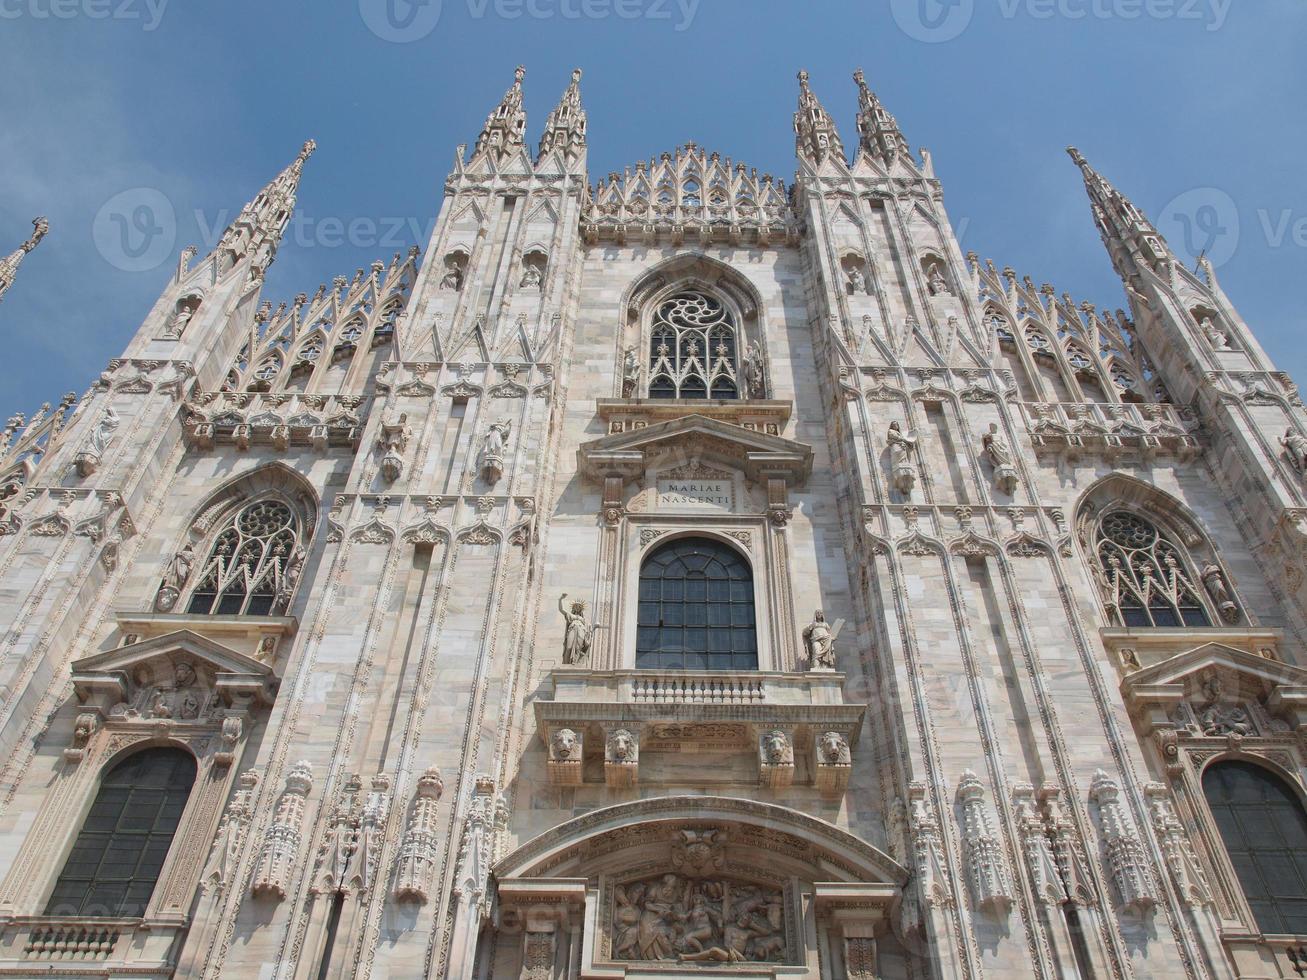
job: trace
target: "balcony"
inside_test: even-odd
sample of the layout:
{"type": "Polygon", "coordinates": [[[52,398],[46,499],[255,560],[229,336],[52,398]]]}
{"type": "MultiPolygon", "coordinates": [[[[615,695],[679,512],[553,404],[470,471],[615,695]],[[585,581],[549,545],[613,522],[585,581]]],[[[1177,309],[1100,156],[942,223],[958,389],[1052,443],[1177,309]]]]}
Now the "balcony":
{"type": "Polygon", "coordinates": [[[844,703],[844,675],[832,672],[790,673],[617,670],[597,671],[566,669],[552,673],[553,697],[534,703],[537,731],[548,751],[548,770],[551,783],[574,786],[603,781],[613,788],[631,787],[641,781],[685,783],[710,769],[714,781],[741,777],[775,789],[810,784],[831,796],[845,790],[866,707],[844,703]]]}

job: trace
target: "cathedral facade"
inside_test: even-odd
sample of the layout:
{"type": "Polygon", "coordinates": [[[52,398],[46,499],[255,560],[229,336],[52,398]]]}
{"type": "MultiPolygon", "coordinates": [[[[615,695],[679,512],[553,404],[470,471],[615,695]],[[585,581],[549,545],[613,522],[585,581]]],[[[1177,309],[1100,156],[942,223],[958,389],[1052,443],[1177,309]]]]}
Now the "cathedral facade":
{"type": "Polygon", "coordinates": [[[578,71],[529,152],[520,70],[470,151],[460,146],[430,243],[275,306],[261,295],[313,144],[242,210],[211,255],[186,250],[141,329],[84,395],[7,424],[0,458],[0,976],[686,980],[690,978],[1290,978],[1307,972],[1307,594],[1307,418],[1293,382],[1273,366],[1205,263],[1188,270],[1140,211],[1072,150],[1130,311],[1107,312],[960,251],[928,153],[913,154],[898,124],[857,73],[858,135],[851,153],[801,73],[792,186],[692,144],[591,182],[578,71]]]}

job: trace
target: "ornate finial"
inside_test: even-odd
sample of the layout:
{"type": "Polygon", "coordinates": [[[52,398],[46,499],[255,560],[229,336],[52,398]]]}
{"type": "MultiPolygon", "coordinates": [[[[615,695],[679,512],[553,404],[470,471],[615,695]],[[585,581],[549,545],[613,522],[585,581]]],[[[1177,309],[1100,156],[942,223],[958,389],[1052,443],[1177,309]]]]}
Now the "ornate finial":
{"type": "Polygon", "coordinates": [[[857,119],[863,149],[884,158],[888,165],[897,157],[906,157],[910,155],[909,145],[893,115],[888,112],[866,83],[863,71],[858,68],[852,75],[859,89],[859,113],[857,119]]]}
{"type": "Polygon", "coordinates": [[[34,249],[46,235],[49,229],[49,223],[45,217],[39,217],[33,220],[34,232],[18,249],[0,261],[0,299],[14,281],[17,270],[24,257],[34,249]]]}
{"type": "Polygon", "coordinates": [[[819,163],[828,154],[838,154],[842,159],[844,154],[843,146],[833,121],[810,88],[808,71],[800,70],[797,76],[800,86],[799,105],[794,117],[794,125],[796,136],[796,153],[819,163]]]}
{"type": "Polygon", "coordinates": [[[579,83],[583,71],[577,67],[572,73],[570,84],[559,103],[550,113],[540,140],[537,161],[553,150],[559,150],[569,162],[573,161],[585,145],[587,120],[580,98],[579,83]]]}
{"type": "Polygon", "coordinates": [[[489,115],[474,149],[474,159],[486,153],[500,159],[513,150],[522,145],[526,124],[526,117],[522,105],[522,81],[525,75],[525,68],[519,64],[515,70],[513,83],[497,106],[489,115]]]}

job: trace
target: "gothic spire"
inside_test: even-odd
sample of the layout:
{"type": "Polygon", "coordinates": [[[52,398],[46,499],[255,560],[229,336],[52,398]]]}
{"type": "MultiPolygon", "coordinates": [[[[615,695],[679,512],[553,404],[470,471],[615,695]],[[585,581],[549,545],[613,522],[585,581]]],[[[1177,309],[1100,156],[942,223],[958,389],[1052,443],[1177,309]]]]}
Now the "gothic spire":
{"type": "Polygon", "coordinates": [[[515,71],[515,80],[497,107],[490,113],[475,146],[474,158],[489,152],[499,160],[509,153],[524,145],[524,135],[526,124],[526,116],[523,107],[522,81],[525,74],[525,68],[519,65],[515,71]]]}
{"type": "Polygon", "coordinates": [[[844,155],[843,145],[832,119],[810,89],[808,83],[809,77],[807,71],[800,71],[797,76],[800,84],[799,105],[793,121],[796,134],[796,150],[800,157],[807,157],[818,164],[830,153],[836,154],[842,159],[844,155]]]}
{"type": "Polygon", "coordinates": [[[1173,256],[1161,235],[1147,217],[1127,198],[1117,190],[1091,166],[1076,147],[1068,147],[1068,153],[1081,170],[1096,222],[1120,275],[1128,276],[1131,272],[1120,264],[1122,249],[1135,254],[1155,270],[1162,264],[1172,260],[1173,256]]]}
{"type": "Polygon", "coordinates": [[[583,71],[578,67],[572,71],[572,80],[559,103],[549,115],[540,141],[539,159],[555,149],[559,149],[565,159],[572,159],[586,145],[586,113],[582,107],[579,86],[583,71]]]}
{"type": "Polygon", "coordinates": [[[14,281],[18,268],[26,254],[32,251],[46,235],[49,227],[47,219],[43,217],[39,217],[33,220],[34,232],[18,249],[0,261],[0,300],[14,281]]]}
{"type": "Polygon", "coordinates": [[[234,261],[245,255],[253,255],[252,265],[258,276],[263,274],[272,260],[283,233],[293,214],[297,194],[305,163],[316,149],[316,141],[310,140],[304,144],[295,160],[273,179],[252,201],[247,204],[225,234],[218,249],[229,251],[234,261]]]}
{"type": "Polygon", "coordinates": [[[853,77],[859,88],[859,110],[857,121],[861,139],[861,146],[869,152],[881,156],[888,165],[898,156],[910,157],[910,148],[894,116],[887,111],[874,92],[867,86],[862,69],[854,71],[853,77]]]}

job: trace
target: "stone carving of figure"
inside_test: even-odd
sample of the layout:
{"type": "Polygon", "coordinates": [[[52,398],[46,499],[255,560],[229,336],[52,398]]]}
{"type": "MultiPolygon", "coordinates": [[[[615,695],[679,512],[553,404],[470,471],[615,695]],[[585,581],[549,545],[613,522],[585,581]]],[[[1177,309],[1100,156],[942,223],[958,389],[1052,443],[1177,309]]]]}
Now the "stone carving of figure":
{"type": "Polygon", "coordinates": [[[848,271],[848,290],[850,295],[855,295],[865,293],[866,289],[866,280],[864,275],[860,269],[855,266],[848,271]]]}
{"type": "Polygon", "coordinates": [[[1201,324],[1201,328],[1205,336],[1213,348],[1218,351],[1227,351],[1231,349],[1227,335],[1216,325],[1210,317],[1204,317],[1201,324]]]}
{"type": "Polygon", "coordinates": [[[484,479],[491,484],[497,482],[503,471],[503,457],[512,426],[511,420],[492,423],[482,440],[481,468],[484,479]]]}
{"type": "Polygon", "coordinates": [[[623,364],[623,397],[633,397],[638,390],[641,373],[641,366],[636,348],[629,345],[625,350],[623,364]]]}
{"type": "Polygon", "coordinates": [[[174,338],[180,338],[197,310],[189,305],[184,305],[179,308],[169,324],[167,331],[168,336],[174,338]]]}
{"type": "Polygon", "coordinates": [[[456,265],[450,267],[442,279],[440,285],[441,290],[460,291],[463,283],[463,274],[461,269],[456,265]]]}
{"type": "Polygon", "coordinates": [[[848,743],[844,736],[837,732],[827,732],[820,738],[819,745],[822,761],[829,765],[846,765],[850,763],[851,755],[848,743]]]}
{"type": "Polygon", "coordinates": [[[111,406],[107,406],[92,432],[87,447],[87,452],[97,457],[102,457],[110,439],[120,423],[120,418],[111,406]]]}
{"type": "Polygon", "coordinates": [[[184,586],[188,579],[194,564],[194,550],[192,545],[188,543],[181,550],[177,552],[169,563],[165,571],[164,580],[165,584],[179,591],[184,586]]]}
{"type": "Polygon", "coordinates": [[[1307,438],[1295,429],[1290,427],[1281,441],[1287,452],[1289,460],[1295,470],[1301,474],[1307,472],[1307,438]]]}
{"type": "Polygon", "coordinates": [[[982,437],[982,445],[985,452],[994,468],[995,478],[1001,490],[1006,493],[1013,493],[1018,482],[1017,473],[1013,464],[1013,455],[1011,449],[1003,438],[997,423],[991,423],[987,431],[982,437]]]}
{"type": "Polygon", "coordinates": [[[559,601],[559,609],[565,620],[565,631],[563,647],[563,663],[569,665],[577,665],[583,663],[590,652],[592,629],[585,617],[585,603],[580,599],[572,601],[569,607],[566,601],[568,597],[564,592],[559,601]]]}
{"type": "Polygon", "coordinates": [[[286,564],[277,593],[275,607],[283,612],[288,609],[292,599],[306,559],[306,552],[303,546],[299,544],[286,564]]]}
{"type": "Polygon", "coordinates": [[[814,619],[803,631],[803,638],[808,657],[809,670],[827,669],[832,670],[836,668],[834,649],[834,635],[821,610],[815,610],[814,619]]]}
{"type": "Polygon", "coordinates": [[[528,264],[520,281],[520,288],[532,288],[538,290],[542,288],[543,277],[540,268],[533,264],[528,264]]]}
{"type": "Polygon", "coordinates": [[[778,730],[767,733],[762,740],[762,747],[764,759],[768,764],[775,766],[790,764],[792,759],[789,739],[784,732],[778,730]]]}
{"type": "Polygon", "coordinates": [[[200,705],[198,700],[193,692],[188,692],[183,695],[179,713],[179,717],[184,720],[194,720],[199,716],[200,710],[200,705]]]}
{"type": "Polygon", "coordinates": [[[765,389],[765,371],[762,353],[758,343],[754,341],[749,343],[746,349],[742,366],[745,390],[749,397],[759,398],[763,397],[765,389]]]}
{"type": "Polygon", "coordinates": [[[1209,703],[1197,714],[1204,733],[1209,736],[1219,736],[1234,735],[1246,737],[1255,734],[1255,729],[1246,710],[1239,705],[1229,702],[1222,703],[1224,697],[1223,686],[1219,677],[1214,672],[1202,681],[1203,694],[1209,703]]]}
{"type": "Polygon", "coordinates": [[[648,888],[642,909],[638,929],[637,949],[641,960],[656,961],[675,959],[674,941],[675,933],[673,922],[675,909],[681,889],[677,876],[668,874],[648,888]]]}
{"type": "Polygon", "coordinates": [[[934,261],[929,268],[928,274],[929,290],[931,295],[935,296],[952,294],[952,292],[944,276],[940,264],[934,261]]]}
{"type": "Polygon", "coordinates": [[[178,690],[189,688],[196,684],[197,677],[193,666],[187,662],[184,661],[177,663],[174,669],[175,679],[175,684],[178,690]]]}
{"type": "Polygon", "coordinates": [[[1235,622],[1238,618],[1238,608],[1220,569],[1215,563],[1209,562],[1202,569],[1201,578],[1205,588],[1227,622],[1235,622]]]}
{"type": "Polygon", "coordinates": [[[172,717],[173,713],[172,707],[168,698],[163,691],[157,691],[151,703],[151,716],[155,718],[164,719],[168,719],[172,717]]]}
{"type": "Polygon", "coordinates": [[[636,883],[626,887],[618,886],[615,890],[616,907],[615,916],[615,933],[613,949],[615,959],[632,959],[638,952],[642,914],[641,906],[645,895],[645,887],[643,883],[636,883]]]}
{"type": "Polygon", "coordinates": [[[995,468],[1012,466],[1013,456],[1011,450],[1002,437],[997,423],[991,423],[988,430],[982,437],[983,446],[986,452],[995,468]]]}
{"type": "Polygon", "coordinates": [[[608,741],[608,754],[612,761],[619,762],[625,762],[633,760],[636,754],[638,744],[634,735],[628,729],[619,729],[611,735],[608,741]]]}
{"type": "Polygon", "coordinates": [[[918,439],[915,434],[904,434],[898,421],[890,422],[886,438],[889,449],[895,487],[904,494],[909,494],[915,484],[916,472],[914,462],[918,439]]]}

